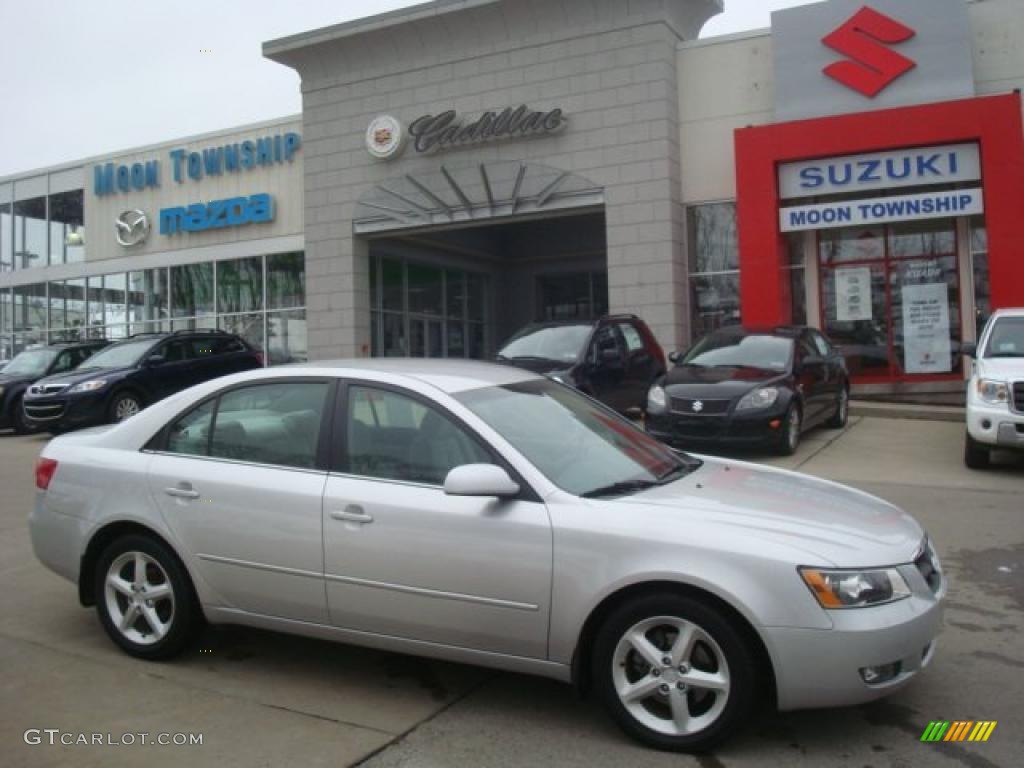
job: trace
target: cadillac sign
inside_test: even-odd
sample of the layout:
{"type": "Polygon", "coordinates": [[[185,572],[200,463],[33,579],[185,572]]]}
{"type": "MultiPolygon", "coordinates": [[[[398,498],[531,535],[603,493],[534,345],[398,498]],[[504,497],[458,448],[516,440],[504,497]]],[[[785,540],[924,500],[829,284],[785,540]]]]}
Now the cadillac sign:
{"type": "MultiPolygon", "coordinates": [[[[562,109],[556,108],[546,112],[533,110],[524,105],[517,107],[508,107],[500,111],[489,111],[477,118],[468,122],[454,110],[420,116],[408,126],[408,134],[416,153],[428,153],[499,140],[551,135],[563,131],[568,121],[562,109]]],[[[367,146],[372,156],[386,160],[400,152],[404,138],[401,125],[393,118],[385,116],[374,120],[367,133],[367,146]]]]}

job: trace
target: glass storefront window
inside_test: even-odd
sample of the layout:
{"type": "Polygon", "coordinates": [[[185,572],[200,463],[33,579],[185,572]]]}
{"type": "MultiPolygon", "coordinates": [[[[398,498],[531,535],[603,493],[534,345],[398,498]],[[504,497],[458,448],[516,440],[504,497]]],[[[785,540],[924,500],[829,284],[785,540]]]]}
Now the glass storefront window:
{"type": "Polygon", "coordinates": [[[231,314],[257,311],[263,309],[263,275],[262,258],[257,257],[228,261],[217,262],[217,314],[231,314]]]}
{"type": "Polygon", "coordinates": [[[267,344],[267,356],[269,364],[273,365],[304,362],[308,360],[307,324],[305,310],[268,313],[266,330],[267,344]]]}
{"type": "Polygon", "coordinates": [[[166,268],[154,269],[129,273],[128,308],[128,319],[131,324],[131,333],[153,332],[163,327],[157,321],[165,320],[168,316],[168,278],[166,268]]]}
{"type": "Polygon", "coordinates": [[[408,312],[416,314],[443,315],[443,271],[439,268],[425,265],[409,263],[407,268],[408,312]]]}
{"type": "Polygon", "coordinates": [[[844,355],[852,375],[861,379],[956,375],[962,370],[961,349],[960,282],[953,220],[934,220],[872,228],[849,228],[819,232],[819,253],[821,261],[822,328],[844,355]],[[863,258],[869,254],[879,254],[874,259],[863,258]]]}
{"type": "Polygon", "coordinates": [[[381,308],[386,311],[405,312],[405,302],[404,271],[402,262],[387,258],[381,258],[379,271],[381,279],[381,308]]]}
{"type": "Polygon", "coordinates": [[[12,207],[10,203],[0,203],[0,271],[10,271],[14,269],[14,263],[12,251],[13,243],[13,230],[12,207]]]}
{"type": "Polygon", "coordinates": [[[104,323],[103,300],[103,276],[94,276],[86,279],[86,293],[87,301],[86,322],[88,338],[98,338],[103,336],[102,327],[104,323]]]}
{"type": "Polygon", "coordinates": [[[741,320],[739,293],[740,277],[736,214],[736,207],[734,202],[722,202],[689,207],[687,211],[687,222],[691,301],[691,338],[695,340],[709,332],[725,326],[739,324],[741,320]]]}
{"type": "Polygon", "coordinates": [[[989,274],[987,229],[984,219],[980,217],[974,217],[970,223],[970,241],[974,294],[976,339],[980,339],[981,333],[991,313],[991,286],[989,274]]]}
{"type": "Polygon", "coordinates": [[[112,324],[125,324],[128,320],[127,289],[127,278],[126,273],[116,273],[104,276],[104,298],[105,314],[104,323],[108,326],[112,324]]]}
{"type": "Polygon", "coordinates": [[[171,267],[171,316],[177,318],[206,316],[214,314],[214,276],[213,263],[208,262],[171,267]]]}
{"type": "Polygon", "coordinates": [[[48,308],[46,297],[46,284],[33,284],[13,287],[12,318],[11,328],[17,334],[21,334],[23,346],[32,344],[45,343],[48,308]]]}
{"type": "Polygon", "coordinates": [[[849,227],[819,231],[819,256],[822,266],[851,262],[877,260],[885,257],[885,242],[884,227],[849,227]]]}
{"type": "Polygon", "coordinates": [[[46,197],[40,197],[14,202],[14,269],[35,268],[45,266],[47,262],[48,246],[46,204],[46,197]]]}
{"type": "Polygon", "coordinates": [[[294,253],[278,254],[267,256],[267,309],[283,309],[305,306],[305,259],[303,251],[294,253]]]}
{"type": "Polygon", "coordinates": [[[265,321],[263,312],[249,314],[218,316],[217,328],[240,336],[258,350],[263,350],[265,345],[264,340],[264,331],[265,321]]]}
{"type": "Polygon", "coordinates": [[[83,190],[74,190],[49,196],[50,248],[50,265],[80,262],[85,260],[85,246],[83,190]]]}

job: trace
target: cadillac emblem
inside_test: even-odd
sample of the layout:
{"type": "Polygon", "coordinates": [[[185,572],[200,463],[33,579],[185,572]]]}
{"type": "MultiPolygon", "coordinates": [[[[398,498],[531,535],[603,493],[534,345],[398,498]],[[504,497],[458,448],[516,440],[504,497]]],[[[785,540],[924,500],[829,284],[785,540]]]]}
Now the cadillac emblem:
{"type": "Polygon", "coordinates": [[[369,152],[375,159],[386,160],[398,155],[404,147],[406,137],[406,133],[398,119],[389,115],[377,116],[370,124],[366,136],[366,145],[369,152]]]}

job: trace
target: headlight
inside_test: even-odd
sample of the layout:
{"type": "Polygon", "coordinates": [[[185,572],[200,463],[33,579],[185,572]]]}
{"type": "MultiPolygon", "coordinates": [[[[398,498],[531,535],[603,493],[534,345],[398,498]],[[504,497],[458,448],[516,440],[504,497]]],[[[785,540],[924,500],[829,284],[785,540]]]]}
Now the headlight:
{"type": "Polygon", "coordinates": [[[100,389],[106,385],[106,380],[91,380],[72,386],[68,393],[91,392],[100,389]]]}
{"type": "Polygon", "coordinates": [[[979,396],[983,401],[994,404],[1004,404],[1008,402],[1008,385],[1004,382],[986,379],[979,379],[977,382],[977,391],[979,396]]]}
{"type": "Polygon", "coordinates": [[[647,405],[647,409],[648,413],[664,413],[667,409],[667,397],[664,388],[660,385],[653,385],[648,392],[647,405]]]}
{"type": "Polygon", "coordinates": [[[769,407],[775,403],[778,398],[779,390],[774,387],[767,387],[754,390],[743,397],[737,405],[737,410],[746,410],[761,409],[769,407]]]}
{"type": "Polygon", "coordinates": [[[860,571],[852,570],[830,570],[807,568],[800,568],[800,575],[824,609],[832,609],[855,608],[892,602],[908,597],[911,593],[907,584],[896,568],[860,571]]]}

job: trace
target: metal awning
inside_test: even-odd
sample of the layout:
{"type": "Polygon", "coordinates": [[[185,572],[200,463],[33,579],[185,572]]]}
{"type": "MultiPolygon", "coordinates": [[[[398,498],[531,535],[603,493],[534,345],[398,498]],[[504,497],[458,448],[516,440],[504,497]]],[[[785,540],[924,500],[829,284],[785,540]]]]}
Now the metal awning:
{"type": "Polygon", "coordinates": [[[432,173],[409,174],[391,179],[375,187],[360,200],[355,209],[354,230],[356,234],[371,234],[398,230],[477,223],[518,216],[600,206],[604,203],[603,189],[581,176],[543,165],[513,161],[481,164],[453,170],[443,165],[432,173]]]}

